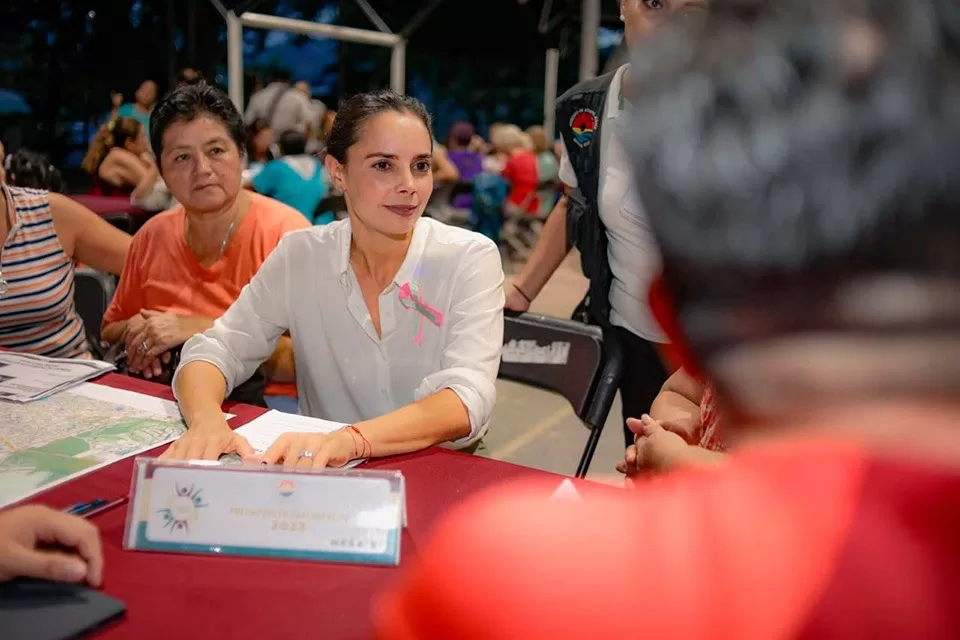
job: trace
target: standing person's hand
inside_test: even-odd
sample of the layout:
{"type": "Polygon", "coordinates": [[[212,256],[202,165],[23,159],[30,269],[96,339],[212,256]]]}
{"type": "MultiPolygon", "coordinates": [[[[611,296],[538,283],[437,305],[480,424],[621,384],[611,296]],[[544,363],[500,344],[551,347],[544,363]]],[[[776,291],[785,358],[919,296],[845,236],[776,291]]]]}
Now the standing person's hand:
{"type": "Polygon", "coordinates": [[[525,312],[529,309],[531,302],[516,284],[511,284],[506,292],[505,299],[505,309],[517,312],[525,312]]]}
{"type": "Polygon", "coordinates": [[[629,418],[626,423],[636,436],[635,444],[626,449],[624,459],[617,464],[616,469],[629,477],[644,471],[663,472],[687,461],[691,447],[682,436],[669,430],[648,415],[644,415],[641,419],[629,418]]]}
{"type": "Polygon", "coordinates": [[[103,558],[98,529],[86,520],[41,506],[24,506],[0,514],[0,581],[7,581],[19,576],[73,583],[85,582],[95,587],[101,585],[103,573],[103,558]]]}
{"type": "Polygon", "coordinates": [[[648,469],[660,472],[668,470],[686,461],[691,447],[681,436],[668,430],[648,415],[644,415],[640,420],[631,418],[627,420],[628,427],[636,434],[637,461],[636,466],[641,469],[648,469]]]}

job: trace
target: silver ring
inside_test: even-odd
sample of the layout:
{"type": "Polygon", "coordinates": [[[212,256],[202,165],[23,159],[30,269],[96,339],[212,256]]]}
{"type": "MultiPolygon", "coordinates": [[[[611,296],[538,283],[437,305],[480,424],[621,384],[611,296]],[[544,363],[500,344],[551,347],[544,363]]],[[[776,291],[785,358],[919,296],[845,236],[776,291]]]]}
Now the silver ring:
{"type": "Polygon", "coordinates": [[[314,453],[310,451],[304,450],[299,453],[298,457],[301,458],[305,458],[310,459],[314,458],[314,453]]]}
{"type": "Polygon", "coordinates": [[[141,344],[139,348],[140,352],[142,353],[146,353],[149,351],[150,347],[148,340],[144,340],[141,344]]]}

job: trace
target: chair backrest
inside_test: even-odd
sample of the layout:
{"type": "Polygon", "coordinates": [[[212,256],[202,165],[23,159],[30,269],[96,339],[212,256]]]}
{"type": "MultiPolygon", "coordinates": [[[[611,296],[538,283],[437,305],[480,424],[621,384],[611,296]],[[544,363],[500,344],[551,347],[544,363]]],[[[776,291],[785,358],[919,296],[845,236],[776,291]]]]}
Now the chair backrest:
{"type": "Polygon", "coordinates": [[[604,332],[599,328],[578,322],[529,313],[515,314],[507,312],[504,322],[504,342],[499,377],[559,393],[569,401],[578,417],[591,429],[601,427],[605,421],[613,401],[622,368],[622,359],[615,341],[608,340],[605,348],[604,332]]]}
{"type": "Polygon", "coordinates": [[[108,274],[86,267],[77,267],[74,274],[75,292],[74,298],[77,311],[84,324],[88,340],[95,353],[99,355],[100,345],[100,329],[104,314],[112,299],[116,286],[115,278],[108,274]]]}
{"type": "Polygon", "coordinates": [[[103,219],[118,229],[128,234],[133,235],[136,230],[134,219],[129,213],[121,213],[117,214],[111,214],[103,216],[103,219]]]}

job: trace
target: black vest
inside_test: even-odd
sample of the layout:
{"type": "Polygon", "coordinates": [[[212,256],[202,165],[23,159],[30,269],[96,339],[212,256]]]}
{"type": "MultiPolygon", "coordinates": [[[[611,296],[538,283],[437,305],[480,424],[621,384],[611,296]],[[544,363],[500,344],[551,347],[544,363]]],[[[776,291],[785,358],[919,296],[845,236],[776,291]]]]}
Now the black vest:
{"type": "Polygon", "coordinates": [[[578,187],[568,191],[567,218],[567,247],[576,246],[580,253],[583,273],[590,281],[587,299],[587,310],[591,321],[604,327],[609,327],[609,295],[612,279],[607,253],[608,245],[606,231],[599,214],[599,193],[601,134],[607,97],[615,72],[579,83],[565,93],[556,102],[556,124],[562,136],[566,150],[577,179],[578,187]]]}

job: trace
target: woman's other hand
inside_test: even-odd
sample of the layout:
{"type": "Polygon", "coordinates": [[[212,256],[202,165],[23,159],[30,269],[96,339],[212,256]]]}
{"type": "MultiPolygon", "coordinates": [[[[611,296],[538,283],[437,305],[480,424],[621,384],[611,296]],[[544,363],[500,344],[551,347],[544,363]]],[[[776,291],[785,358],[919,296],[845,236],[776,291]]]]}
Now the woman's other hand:
{"type": "Polygon", "coordinates": [[[285,469],[301,471],[322,469],[326,467],[341,467],[351,461],[357,453],[356,441],[347,429],[340,429],[329,434],[289,433],[281,435],[259,460],[265,464],[277,464],[282,463],[285,469]]]}

